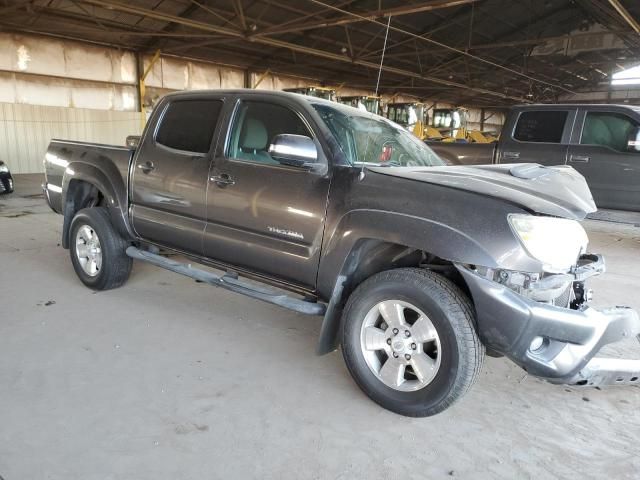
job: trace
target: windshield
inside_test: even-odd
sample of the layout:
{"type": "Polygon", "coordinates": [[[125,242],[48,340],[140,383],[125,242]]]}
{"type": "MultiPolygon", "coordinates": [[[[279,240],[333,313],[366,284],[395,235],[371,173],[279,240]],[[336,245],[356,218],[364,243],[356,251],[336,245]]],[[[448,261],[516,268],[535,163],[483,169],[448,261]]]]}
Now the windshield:
{"type": "Polygon", "coordinates": [[[413,135],[399,126],[379,116],[355,110],[339,109],[323,104],[313,104],[314,108],[319,114],[336,139],[350,164],[362,163],[379,166],[436,166],[445,164],[428,146],[413,135]]]}

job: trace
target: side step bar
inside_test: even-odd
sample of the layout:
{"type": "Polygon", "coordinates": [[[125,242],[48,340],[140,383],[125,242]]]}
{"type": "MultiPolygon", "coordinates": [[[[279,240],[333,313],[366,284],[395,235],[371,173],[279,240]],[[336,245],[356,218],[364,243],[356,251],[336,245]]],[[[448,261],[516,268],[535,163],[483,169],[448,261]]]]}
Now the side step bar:
{"type": "Polygon", "coordinates": [[[126,249],[126,254],[133,259],[144,261],[165,269],[184,275],[199,281],[235,292],[289,309],[300,313],[312,315],[325,315],[326,305],[319,303],[314,303],[276,292],[272,290],[253,285],[239,280],[235,274],[227,273],[223,275],[218,275],[200,269],[194,268],[187,264],[181,263],[153,253],[131,246],[126,249]]]}

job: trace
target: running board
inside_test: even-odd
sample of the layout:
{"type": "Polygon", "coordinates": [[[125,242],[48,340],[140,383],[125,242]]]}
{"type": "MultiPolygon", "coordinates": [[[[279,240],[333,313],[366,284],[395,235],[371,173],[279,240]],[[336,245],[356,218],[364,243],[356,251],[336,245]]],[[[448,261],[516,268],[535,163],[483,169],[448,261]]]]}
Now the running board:
{"type": "Polygon", "coordinates": [[[325,304],[311,302],[296,298],[238,280],[237,274],[231,273],[219,275],[195,268],[188,264],[181,263],[153,253],[131,246],[126,249],[126,254],[133,259],[140,260],[211,285],[219,287],[276,305],[304,314],[315,315],[324,315],[326,308],[325,304]]]}

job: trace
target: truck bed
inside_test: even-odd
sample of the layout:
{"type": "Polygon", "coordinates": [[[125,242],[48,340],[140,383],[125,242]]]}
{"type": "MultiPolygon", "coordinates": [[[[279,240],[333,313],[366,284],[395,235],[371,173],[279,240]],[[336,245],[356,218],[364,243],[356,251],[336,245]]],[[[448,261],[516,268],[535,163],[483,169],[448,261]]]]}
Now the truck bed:
{"type": "Polygon", "coordinates": [[[90,168],[92,180],[96,170],[108,174],[115,174],[115,178],[121,178],[126,190],[128,183],[128,174],[129,164],[134,150],[126,147],[52,139],[44,159],[45,181],[44,189],[48,202],[52,209],[58,213],[62,213],[62,193],[67,185],[73,178],[82,179],[85,172],[90,168]]]}
{"type": "Polygon", "coordinates": [[[491,143],[467,143],[427,141],[427,145],[444,160],[448,162],[452,165],[477,165],[490,164],[494,163],[495,153],[497,142],[491,143]]]}

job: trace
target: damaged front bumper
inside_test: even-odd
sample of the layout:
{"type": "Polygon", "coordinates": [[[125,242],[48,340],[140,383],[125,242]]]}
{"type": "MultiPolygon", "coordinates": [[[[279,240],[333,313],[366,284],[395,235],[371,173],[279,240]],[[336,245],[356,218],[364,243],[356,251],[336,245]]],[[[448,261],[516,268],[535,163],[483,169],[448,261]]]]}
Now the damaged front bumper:
{"type": "MultiPolygon", "coordinates": [[[[466,265],[456,265],[466,282],[476,306],[479,336],[487,347],[506,356],[531,374],[559,384],[583,385],[640,384],[640,360],[619,359],[594,357],[605,345],[625,339],[636,337],[640,340],[640,318],[634,310],[626,307],[616,307],[599,310],[586,305],[583,280],[604,271],[604,261],[600,255],[584,255],[577,266],[571,273],[563,274],[563,281],[569,281],[572,292],[570,301],[560,307],[552,300],[545,302],[539,300],[545,292],[556,290],[555,296],[561,289],[560,277],[550,277],[534,282],[524,284],[520,290],[497,281],[485,271],[481,272],[466,265]]],[[[502,274],[506,282],[511,281],[502,274]]]]}

